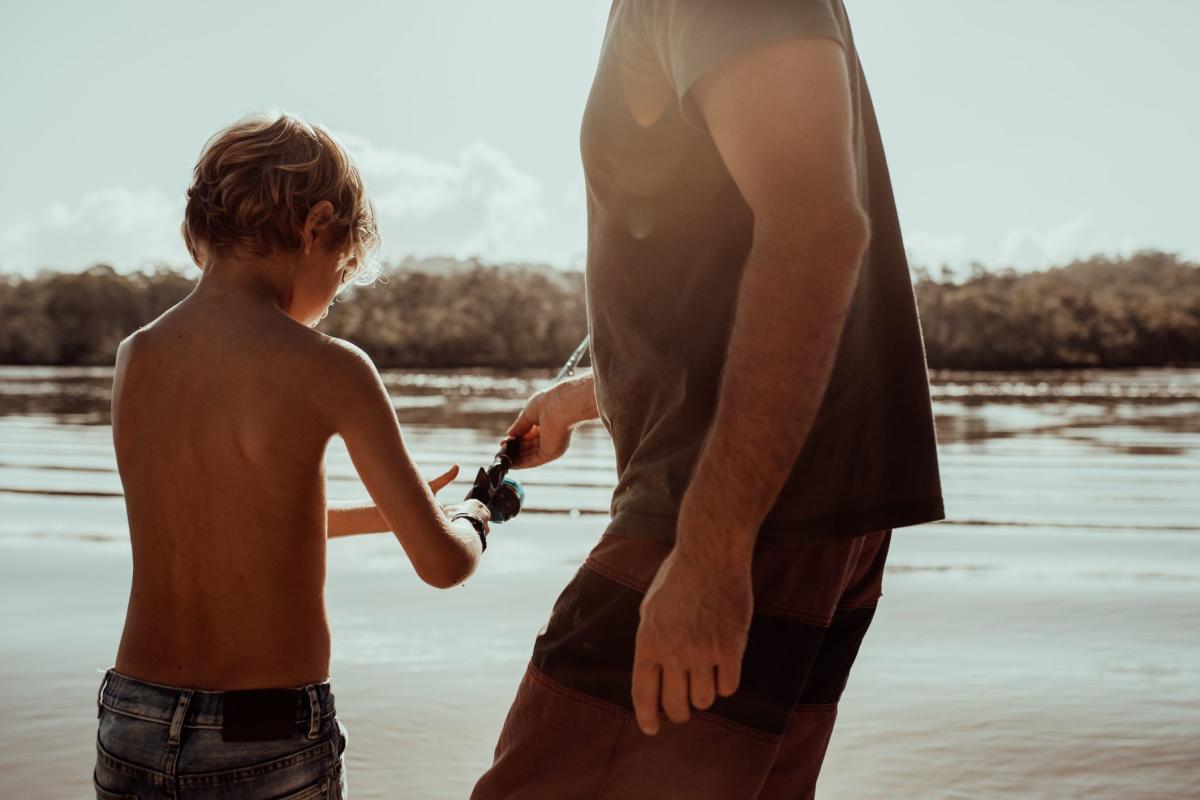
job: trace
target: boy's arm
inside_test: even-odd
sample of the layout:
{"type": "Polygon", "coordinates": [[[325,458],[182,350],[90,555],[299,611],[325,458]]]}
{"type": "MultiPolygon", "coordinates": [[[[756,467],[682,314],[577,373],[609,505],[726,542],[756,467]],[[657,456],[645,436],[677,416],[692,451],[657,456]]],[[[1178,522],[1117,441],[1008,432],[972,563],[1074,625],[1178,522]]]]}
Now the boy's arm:
{"type": "Polygon", "coordinates": [[[334,538],[354,535],[387,532],[391,531],[376,505],[363,505],[328,507],[327,512],[327,538],[334,538]]]}
{"type": "MultiPolygon", "coordinates": [[[[388,529],[394,533],[422,580],[441,589],[460,584],[473,572],[482,551],[482,542],[469,520],[451,520],[434,497],[434,493],[418,471],[404,443],[394,409],[376,369],[366,354],[346,342],[335,342],[330,351],[320,388],[334,430],[342,436],[356,469],[388,529]]],[[[486,507],[476,501],[466,501],[455,508],[467,510],[486,525],[489,517],[486,507]]],[[[358,522],[371,522],[368,511],[350,512],[358,522]]]]}
{"type": "MultiPolygon", "coordinates": [[[[332,538],[363,534],[390,532],[391,530],[379,509],[376,505],[367,503],[356,503],[327,508],[327,537],[332,538]]],[[[443,474],[429,481],[430,490],[435,494],[455,479],[459,471],[459,465],[455,464],[443,474]]]]}

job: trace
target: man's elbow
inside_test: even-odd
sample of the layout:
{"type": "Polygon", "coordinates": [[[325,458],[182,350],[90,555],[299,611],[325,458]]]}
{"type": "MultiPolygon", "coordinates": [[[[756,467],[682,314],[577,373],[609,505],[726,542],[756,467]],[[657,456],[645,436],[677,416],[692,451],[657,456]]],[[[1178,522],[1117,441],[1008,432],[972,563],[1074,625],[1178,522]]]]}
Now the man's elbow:
{"type": "Polygon", "coordinates": [[[857,268],[870,243],[871,227],[869,217],[858,203],[828,203],[806,209],[792,209],[786,214],[781,213],[763,215],[756,218],[755,235],[755,246],[788,250],[808,260],[857,268]]]}
{"type": "Polygon", "coordinates": [[[839,211],[831,222],[829,234],[831,248],[848,257],[856,267],[870,246],[871,226],[869,218],[863,209],[856,203],[839,211]]]}

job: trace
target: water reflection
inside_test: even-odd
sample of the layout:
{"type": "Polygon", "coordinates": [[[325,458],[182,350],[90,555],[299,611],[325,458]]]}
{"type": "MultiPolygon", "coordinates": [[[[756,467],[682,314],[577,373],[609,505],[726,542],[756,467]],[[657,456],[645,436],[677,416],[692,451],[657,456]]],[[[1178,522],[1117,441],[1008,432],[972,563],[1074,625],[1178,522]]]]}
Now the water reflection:
{"type": "MultiPolygon", "coordinates": [[[[932,388],[949,519],[963,525],[1040,526],[1049,529],[1194,530],[1200,517],[1200,499],[1193,498],[1200,473],[1200,369],[1016,373],[935,373],[932,388]]],[[[25,505],[50,503],[89,533],[98,527],[120,537],[124,522],[118,515],[98,526],[95,503],[121,498],[107,427],[111,370],[0,367],[0,512],[9,517],[0,527],[30,534],[44,524],[46,506],[25,505]]],[[[457,461],[466,467],[485,462],[527,396],[548,381],[546,372],[448,371],[398,371],[385,371],[384,378],[417,459],[431,471],[457,461]]],[[[530,490],[529,514],[603,515],[607,513],[616,472],[611,444],[601,427],[582,428],[568,458],[523,476],[530,490]]],[[[342,444],[335,439],[326,462],[331,496],[357,497],[363,492],[342,444]]]]}
{"type": "MultiPolygon", "coordinates": [[[[1200,429],[1200,368],[1114,371],[1043,371],[1020,373],[933,372],[931,385],[940,443],[978,442],[1021,435],[1063,436],[1132,455],[1181,455],[1189,448],[1172,442],[1120,441],[1087,433],[1089,429],[1135,429],[1146,432],[1187,433],[1200,429]]],[[[544,371],[513,372],[476,369],[431,371],[388,370],[382,373],[402,423],[501,431],[520,407],[522,401],[548,380],[544,371]]],[[[108,425],[111,368],[0,367],[0,416],[47,417],[59,422],[108,425]]]]}

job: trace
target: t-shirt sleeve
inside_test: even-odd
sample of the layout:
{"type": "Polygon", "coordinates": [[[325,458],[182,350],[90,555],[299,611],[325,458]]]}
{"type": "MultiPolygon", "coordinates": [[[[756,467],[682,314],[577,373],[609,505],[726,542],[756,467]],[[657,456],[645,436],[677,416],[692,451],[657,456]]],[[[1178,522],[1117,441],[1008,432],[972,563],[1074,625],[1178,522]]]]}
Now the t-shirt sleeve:
{"type": "Polygon", "coordinates": [[[705,123],[690,94],[697,82],[706,74],[725,63],[756,48],[785,39],[811,37],[832,39],[845,47],[844,35],[831,0],[641,0],[642,21],[650,45],[657,55],[679,98],[683,115],[693,125],[704,129],[705,123]]]}

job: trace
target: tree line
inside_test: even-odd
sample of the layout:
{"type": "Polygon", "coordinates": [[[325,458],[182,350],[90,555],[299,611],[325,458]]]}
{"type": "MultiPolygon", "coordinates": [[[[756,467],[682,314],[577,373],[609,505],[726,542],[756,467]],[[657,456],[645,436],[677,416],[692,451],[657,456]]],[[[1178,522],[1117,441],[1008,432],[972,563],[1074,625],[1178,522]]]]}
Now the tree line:
{"type": "MultiPolygon", "coordinates": [[[[1003,369],[1200,365],[1200,265],[1163,252],[1145,251],[1126,258],[1092,258],[1042,272],[989,271],[977,266],[966,280],[954,280],[947,272],[936,278],[918,269],[915,283],[929,363],[932,368],[1003,369]]],[[[400,267],[386,271],[375,285],[349,288],[337,301],[319,329],[359,344],[382,367],[550,367],[562,362],[587,331],[582,274],[539,267],[494,267],[471,263],[460,269],[432,273],[400,267]]],[[[31,277],[0,276],[0,364],[111,365],[119,340],[187,296],[195,279],[169,268],[150,273],[121,274],[103,264],[79,273],[43,272],[31,277]]]]}
{"type": "Polygon", "coordinates": [[[1019,273],[1008,270],[990,272],[977,265],[966,281],[938,280],[920,272],[915,286],[929,363],[932,368],[995,370],[1096,367],[1143,367],[1200,364],[1200,265],[1157,251],[1143,251],[1126,258],[1095,257],[1043,272],[1019,273]]]}

